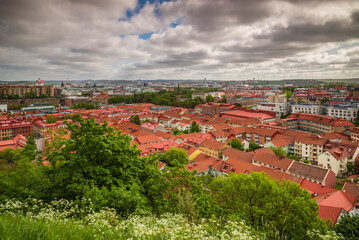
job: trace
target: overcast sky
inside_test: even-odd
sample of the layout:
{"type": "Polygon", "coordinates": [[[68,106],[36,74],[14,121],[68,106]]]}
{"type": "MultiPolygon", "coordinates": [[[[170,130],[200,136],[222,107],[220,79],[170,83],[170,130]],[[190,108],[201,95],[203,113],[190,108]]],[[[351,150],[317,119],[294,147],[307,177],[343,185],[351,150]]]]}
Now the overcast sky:
{"type": "Polygon", "coordinates": [[[34,80],[39,77],[43,79],[124,79],[208,79],[229,80],[262,79],[314,78],[346,78],[359,77],[359,0],[185,0],[170,1],[106,0],[2,0],[0,11],[0,80],[34,80]]]}

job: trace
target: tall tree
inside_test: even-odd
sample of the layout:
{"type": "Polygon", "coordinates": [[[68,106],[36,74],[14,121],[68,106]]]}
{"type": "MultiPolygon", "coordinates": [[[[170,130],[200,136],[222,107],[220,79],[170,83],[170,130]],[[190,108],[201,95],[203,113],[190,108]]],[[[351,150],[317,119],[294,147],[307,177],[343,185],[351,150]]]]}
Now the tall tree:
{"type": "Polygon", "coordinates": [[[206,98],[205,102],[206,101],[207,103],[211,102],[214,102],[214,97],[211,95],[207,95],[206,98]]]}
{"type": "Polygon", "coordinates": [[[191,125],[191,132],[194,133],[201,131],[200,130],[199,125],[195,122],[197,121],[193,121],[191,125]]]}

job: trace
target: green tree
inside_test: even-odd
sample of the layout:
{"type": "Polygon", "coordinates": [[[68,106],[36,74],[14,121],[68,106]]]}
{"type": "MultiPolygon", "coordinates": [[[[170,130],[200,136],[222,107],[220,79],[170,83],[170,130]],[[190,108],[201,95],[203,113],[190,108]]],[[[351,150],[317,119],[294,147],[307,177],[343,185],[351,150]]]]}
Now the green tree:
{"type": "Polygon", "coordinates": [[[227,96],[225,95],[223,95],[222,99],[217,102],[221,103],[227,103],[227,96]]]}
{"type": "Polygon", "coordinates": [[[67,123],[67,129],[71,132],[70,139],[62,140],[62,148],[54,149],[45,159],[50,162],[53,167],[47,170],[58,191],[59,196],[73,198],[77,196],[83,196],[86,189],[96,186],[100,189],[103,187],[110,188],[113,186],[121,186],[125,187],[134,184],[139,184],[138,176],[142,170],[141,168],[145,169],[144,162],[140,160],[138,156],[139,152],[135,147],[130,147],[130,137],[126,135],[119,135],[112,127],[108,127],[107,123],[100,125],[93,118],[87,121],[81,118],[74,123],[67,123]]]}
{"type": "Polygon", "coordinates": [[[188,158],[186,151],[180,148],[176,148],[172,147],[161,156],[161,161],[166,163],[171,167],[178,167],[187,164],[188,162],[187,158],[188,158]]]}
{"type": "Polygon", "coordinates": [[[290,154],[289,153],[287,157],[296,161],[300,161],[300,157],[290,154]]]}
{"type": "Polygon", "coordinates": [[[358,239],[359,233],[359,217],[347,214],[343,216],[342,216],[339,221],[335,226],[334,229],[337,234],[341,234],[346,240],[354,240],[358,239]]]}
{"type": "Polygon", "coordinates": [[[211,95],[207,95],[206,98],[205,102],[207,103],[212,102],[214,102],[214,97],[211,95]]]}
{"type": "Polygon", "coordinates": [[[280,181],[267,177],[266,173],[259,173],[253,172],[250,174],[230,174],[225,177],[219,177],[212,181],[209,186],[216,203],[225,211],[228,211],[231,216],[243,219],[249,224],[254,227],[263,228],[273,228],[288,239],[303,239],[307,235],[307,231],[314,229],[321,231],[325,231],[327,229],[324,221],[319,218],[317,213],[318,207],[315,201],[307,191],[302,189],[298,184],[290,181],[278,182],[280,181]]]}
{"type": "Polygon", "coordinates": [[[325,98],[320,99],[320,105],[324,105],[323,104],[331,101],[331,99],[327,97],[323,97],[325,98]]]}
{"type": "Polygon", "coordinates": [[[279,147],[272,147],[270,148],[276,155],[281,156],[286,156],[287,154],[287,153],[283,148],[279,147]]]}
{"type": "Polygon", "coordinates": [[[131,115],[130,118],[130,122],[136,124],[137,125],[141,125],[141,121],[138,115],[131,115]]]}
{"type": "Polygon", "coordinates": [[[287,96],[287,101],[289,101],[289,100],[292,96],[293,92],[290,90],[286,90],[288,89],[284,90],[283,89],[283,93],[287,95],[286,98],[287,96]]]}
{"type": "Polygon", "coordinates": [[[234,138],[231,142],[230,145],[232,148],[237,149],[241,151],[244,151],[245,150],[243,145],[238,139],[234,138]]]}
{"type": "Polygon", "coordinates": [[[191,125],[191,131],[192,133],[196,133],[200,131],[199,125],[195,122],[197,121],[193,121],[191,125]]]}
{"type": "Polygon", "coordinates": [[[59,120],[52,115],[47,115],[46,119],[46,123],[52,124],[50,123],[55,123],[59,120]]]}
{"type": "Polygon", "coordinates": [[[254,142],[252,141],[249,142],[249,147],[248,151],[252,151],[260,148],[260,146],[254,142]]]}
{"type": "Polygon", "coordinates": [[[348,162],[346,166],[347,166],[347,168],[348,172],[352,172],[354,168],[354,164],[350,162],[348,162]]]}

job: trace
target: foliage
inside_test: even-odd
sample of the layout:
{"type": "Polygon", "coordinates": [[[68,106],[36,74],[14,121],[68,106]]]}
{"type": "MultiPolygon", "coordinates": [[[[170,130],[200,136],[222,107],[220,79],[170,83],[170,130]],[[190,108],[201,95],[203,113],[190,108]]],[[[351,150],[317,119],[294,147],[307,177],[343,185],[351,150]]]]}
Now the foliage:
{"type": "Polygon", "coordinates": [[[199,125],[195,122],[197,121],[193,121],[191,125],[191,133],[195,133],[200,132],[200,130],[199,125]]]}
{"type": "Polygon", "coordinates": [[[330,102],[331,100],[331,99],[327,97],[323,97],[325,98],[320,99],[320,105],[322,105],[327,102],[330,102]]]}
{"type": "Polygon", "coordinates": [[[136,124],[137,125],[141,125],[141,121],[138,115],[131,115],[130,118],[130,122],[136,124]]]}
{"type": "Polygon", "coordinates": [[[161,156],[160,160],[168,164],[168,166],[172,167],[176,167],[187,164],[188,163],[187,158],[188,157],[187,153],[184,149],[172,147],[162,155],[161,156]]]}
{"type": "Polygon", "coordinates": [[[297,183],[286,181],[281,182],[267,177],[265,173],[260,173],[252,172],[250,175],[246,174],[231,174],[226,177],[217,178],[209,185],[215,200],[224,210],[228,211],[234,217],[244,218],[246,222],[252,226],[261,228],[267,225],[277,230],[284,236],[290,239],[304,239],[309,229],[315,229],[323,232],[327,229],[323,220],[319,219],[317,211],[319,207],[307,191],[301,189],[297,183]]]}
{"type": "Polygon", "coordinates": [[[222,99],[217,102],[221,103],[227,103],[227,96],[225,95],[223,95],[222,99]]]}
{"type": "Polygon", "coordinates": [[[48,172],[52,177],[49,179],[55,184],[59,196],[73,198],[77,196],[83,196],[85,189],[97,186],[98,188],[116,186],[130,186],[140,182],[137,175],[142,166],[144,170],[144,161],[140,161],[138,156],[139,152],[135,147],[130,147],[130,137],[118,134],[112,127],[108,127],[107,123],[101,125],[93,119],[86,121],[82,118],[73,123],[68,123],[67,129],[71,132],[70,139],[63,140],[61,144],[63,147],[59,149],[55,149],[47,156],[46,160],[50,162],[52,166],[48,172]]]}
{"type": "Polygon", "coordinates": [[[348,172],[352,172],[352,171],[354,168],[354,164],[350,162],[348,162],[346,166],[348,171],[348,172]]]}
{"type": "Polygon", "coordinates": [[[259,234],[241,221],[219,221],[208,219],[201,219],[196,223],[188,220],[185,216],[177,214],[165,214],[158,217],[151,215],[146,216],[132,215],[125,219],[117,215],[113,209],[104,208],[98,211],[92,211],[93,205],[88,199],[82,199],[81,201],[73,202],[61,199],[47,204],[35,199],[29,199],[27,203],[9,201],[5,204],[0,206],[1,211],[0,216],[0,235],[5,239],[62,239],[175,239],[258,239],[262,237],[259,234]]]}
{"type": "Polygon", "coordinates": [[[291,97],[292,97],[293,93],[293,90],[291,89],[285,88],[287,89],[283,89],[283,93],[287,95],[286,97],[288,102],[291,97]]]}
{"type": "Polygon", "coordinates": [[[59,120],[52,115],[47,115],[46,119],[46,123],[52,124],[50,123],[55,123],[59,120]]]}
{"type": "Polygon", "coordinates": [[[249,143],[249,147],[248,151],[252,151],[260,148],[260,146],[254,142],[250,141],[249,143]]]}
{"type": "Polygon", "coordinates": [[[270,148],[276,155],[281,156],[286,156],[287,154],[287,153],[283,148],[279,147],[272,147],[270,148]]]}
{"type": "MultiPolygon", "coordinates": [[[[156,93],[152,92],[147,92],[133,95],[129,96],[118,96],[109,98],[108,101],[111,104],[124,103],[128,104],[139,103],[152,103],[156,105],[178,106],[188,108],[193,108],[197,105],[205,102],[199,97],[192,99],[191,97],[194,92],[191,88],[180,88],[181,93],[181,97],[189,100],[177,102],[177,91],[170,91],[162,90],[156,93]]],[[[198,89],[198,91],[206,92],[214,90],[212,89],[205,88],[203,89],[198,89]]]]}
{"type": "Polygon", "coordinates": [[[243,145],[239,140],[234,138],[231,142],[230,145],[232,148],[237,149],[241,151],[244,151],[245,150],[243,145]]]}
{"type": "Polygon", "coordinates": [[[300,161],[300,157],[290,154],[289,153],[287,157],[296,161],[300,161]]]}
{"type": "Polygon", "coordinates": [[[211,95],[207,95],[206,98],[205,102],[207,103],[212,102],[214,102],[214,97],[211,95]]]}
{"type": "Polygon", "coordinates": [[[88,109],[86,110],[94,109],[98,109],[100,108],[98,103],[93,103],[95,104],[89,103],[80,103],[70,106],[71,109],[88,109]]]}
{"type": "Polygon", "coordinates": [[[346,240],[351,240],[358,239],[359,233],[359,217],[347,214],[343,216],[342,216],[339,221],[335,226],[334,229],[337,234],[341,234],[346,240]]]}

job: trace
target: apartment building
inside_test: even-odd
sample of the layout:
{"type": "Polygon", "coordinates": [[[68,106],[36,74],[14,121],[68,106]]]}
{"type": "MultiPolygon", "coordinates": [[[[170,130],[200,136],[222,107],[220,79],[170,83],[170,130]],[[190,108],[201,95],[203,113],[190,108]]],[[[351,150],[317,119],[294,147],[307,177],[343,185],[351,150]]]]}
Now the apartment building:
{"type": "Polygon", "coordinates": [[[210,115],[218,115],[227,111],[234,110],[238,108],[235,105],[222,103],[217,103],[209,102],[211,103],[197,105],[196,107],[196,111],[199,112],[210,115]]]}
{"type": "Polygon", "coordinates": [[[6,118],[0,119],[0,140],[9,139],[11,139],[20,134],[24,136],[29,136],[33,131],[33,127],[31,123],[30,122],[19,119],[17,118],[10,117],[6,118]]]}
{"type": "Polygon", "coordinates": [[[65,105],[70,106],[80,103],[86,103],[90,102],[90,99],[88,97],[74,96],[70,96],[65,98],[65,105]]]}
{"type": "Polygon", "coordinates": [[[293,113],[285,119],[281,119],[280,122],[282,126],[288,128],[301,130],[316,133],[323,134],[331,132],[342,132],[346,130],[350,130],[356,126],[354,124],[345,119],[337,119],[327,116],[319,115],[315,114],[301,113],[293,113]]]}
{"type": "Polygon", "coordinates": [[[200,93],[193,93],[192,95],[192,99],[194,99],[198,97],[205,101],[207,96],[209,95],[207,93],[203,93],[199,92],[200,93]]]}
{"type": "Polygon", "coordinates": [[[340,118],[345,119],[349,121],[353,121],[353,122],[357,120],[358,104],[337,104],[333,105],[325,104],[323,106],[323,114],[334,118],[340,118]]]}
{"type": "Polygon", "coordinates": [[[26,97],[27,92],[28,93],[34,93],[37,97],[43,95],[54,96],[58,95],[58,91],[55,91],[55,89],[52,85],[36,86],[31,86],[15,85],[13,86],[0,86],[0,96],[5,97],[9,96],[10,95],[17,95],[21,98],[26,97]]]}
{"type": "Polygon", "coordinates": [[[326,145],[326,148],[323,153],[318,156],[318,166],[319,166],[326,169],[330,169],[334,172],[336,176],[341,176],[346,173],[347,173],[348,169],[347,168],[347,164],[350,163],[354,164],[354,161],[357,156],[359,152],[359,148],[357,146],[353,145],[344,144],[336,143],[331,143],[326,145]]]}
{"type": "Polygon", "coordinates": [[[293,104],[295,105],[291,105],[291,112],[294,113],[304,113],[317,114],[321,114],[321,112],[322,106],[320,105],[301,104],[293,104]]]}
{"type": "Polygon", "coordinates": [[[354,127],[356,128],[351,129],[350,134],[350,140],[355,142],[359,142],[359,127],[354,127]]]}
{"type": "Polygon", "coordinates": [[[240,128],[233,128],[232,130],[236,135],[237,138],[240,138],[245,140],[249,142],[254,142],[257,144],[261,147],[263,147],[266,143],[271,141],[274,136],[279,132],[273,129],[257,128],[242,127],[238,127],[240,128]]]}
{"type": "Polygon", "coordinates": [[[287,101],[287,95],[285,94],[275,94],[273,95],[269,95],[268,98],[268,102],[271,103],[286,103],[287,101]]]}
{"type": "Polygon", "coordinates": [[[225,150],[229,147],[227,144],[210,139],[204,139],[199,145],[199,149],[208,155],[219,159],[222,159],[222,155],[225,150]]]}
{"type": "Polygon", "coordinates": [[[283,115],[287,114],[287,113],[289,109],[289,104],[287,103],[261,103],[257,105],[257,109],[266,111],[270,111],[275,113],[277,118],[279,118],[283,113],[283,115]]]}
{"type": "Polygon", "coordinates": [[[325,144],[329,142],[329,140],[327,139],[322,138],[317,135],[300,135],[295,139],[294,150],[294,154],[304,160],[310,161],[316,163],[318,162],[318,156],[323,153],[324,148],[325,144]]]}

